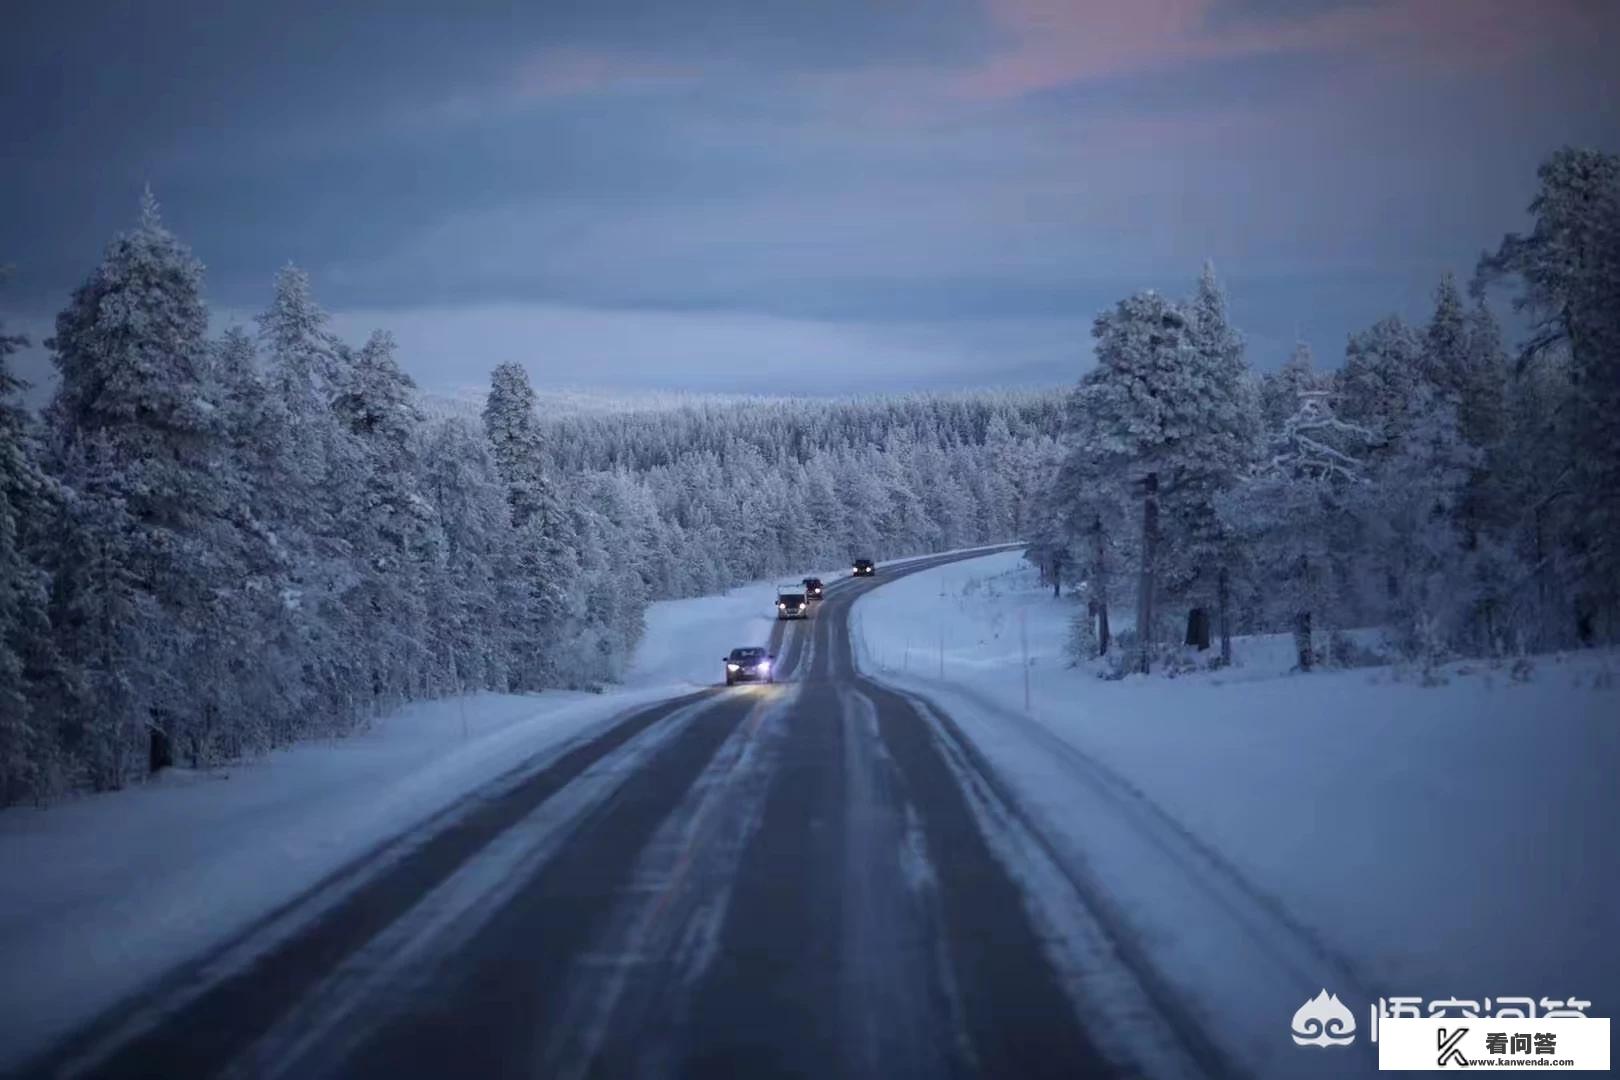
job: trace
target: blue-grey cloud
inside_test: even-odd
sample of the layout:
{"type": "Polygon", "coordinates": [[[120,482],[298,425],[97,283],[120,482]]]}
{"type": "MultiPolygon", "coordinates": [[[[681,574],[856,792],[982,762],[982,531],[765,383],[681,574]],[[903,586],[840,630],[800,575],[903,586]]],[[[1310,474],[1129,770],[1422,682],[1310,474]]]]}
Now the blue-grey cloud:
{"type": "Polygon", "coordinates": [[[1476,19],[1462,0],[1279,4],[1266,0],[1180,0],[1146,11],[1008,0],[770,2],[462,3],[107,4],[65,0],[16,12],[0,86],[9,125],[0,180],[0,258],[19,264],[0,306],[43,327],[151,182],[171,223],[207,263],[210,297],[220,309],[248,313],[264,303],[274,270],[290,259],[312,270],[322,300],[345,320],[401,324],[404,356],[421,379],[461,380],[489,358],[532,349],[538,378],[589,368],[591,333],[602,334],[604,377],[663,386],[784,380],[816,386],[876,369],[919,385],[1072,377],[1085,360],[1090,316],[1133,288],[1187,289],[1203,257],[1216,257],[1259,366],[1273,365],[1298,331],[1330,362],[1348,331],[1395,308],[1420,315],[1431,282],[1521,222],[1538,158],[1565,141],[1620,146],[1612,57],[1620,15],[1559,0],[1533,18],[1504,0],[1476,19]],[[737,364],[749,334],[792,370],[737,364]],[[477,341],[454,349],[451,329],[477,341]]]}

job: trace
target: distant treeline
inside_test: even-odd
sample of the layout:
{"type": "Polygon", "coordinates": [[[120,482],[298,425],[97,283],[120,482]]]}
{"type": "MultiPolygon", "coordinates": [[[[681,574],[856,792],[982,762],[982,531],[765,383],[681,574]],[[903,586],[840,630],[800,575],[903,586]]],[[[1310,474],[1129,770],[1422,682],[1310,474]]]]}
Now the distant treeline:
{"type": "Polygon", "coordinates": [[[284,270],[256,327],[209,339],[200,264],[164,226],[149,199],[134,230],[117,238],[59,317],[50,347],[61,383],[41,422],[22,409],[5,358],[25,342],[0,334],[0,803],[41,799],[70,788],[114,789],[172,762],[199,767],[355,725],[400,702],[482,688],[519,691],[595,686],[616,677],[634,649],[649,600],[714,592],[747,580],[1018,535],[1029,518],[1030,482],[1054,463],[1062,395],[988,394],[835,402],[736,402],[609,416],[540,417],[523,368],[499,367],[481,417],[425,414],[385,332],[356,347],[333,336],[303,272],[284,270]]]}

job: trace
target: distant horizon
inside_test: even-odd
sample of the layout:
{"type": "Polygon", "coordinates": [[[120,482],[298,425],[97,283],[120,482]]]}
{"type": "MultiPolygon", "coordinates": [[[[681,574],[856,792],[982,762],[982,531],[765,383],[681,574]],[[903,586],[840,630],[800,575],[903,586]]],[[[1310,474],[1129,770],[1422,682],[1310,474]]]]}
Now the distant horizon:
{"type": "MultiPolygon", "coordinates": [[[[852,352],[840,358],[852,380],[843,386],[826,385],[818,370],[803,365],[785,375],[783,386],[762,380],[784,377],[779,364],[738,359],[724,371],[703,370],[699,375],[644,373],[630,382],[590,381],[569,373],[598,366],[603,358],[579,330],[570,336],[568,372],[553,373],[546,361],[518,355],[504,342],[490,349],[472,369],[445,374],[441,358],[453,349],[444,339],[447,324],[406,310],[328,311],[334,333],[357,347],[372,330],[386,330],[398,340],[401,367],[415,378],[422,392],[449,397],[487,387],[488,374],[498,363],[518,362],[527,369],[537,391],[607,398],[674,395],[714,398],[831,398],[990,391],[1066,389],[1094,364],[1090,334],[1091,319],[1128,293],[1123,293],[1064,329],[1083,332],[1072,357],[1055,363],[1023,362],[995,377],[993,364],[979,365],[972,355],[958,355],[952,368],[866,371],[852,352]],[[406,325],[388,322],[396,314],[406,325]],[[743,387],[728,384],[739,377],[743,387]]],[[[13,358],[14,369],[29,384],[21,399],[26,406],[39,409],[49,400],[56,377],[45,343],[53,331],[51,317],[17,318],[0,303],[0,315],[11,332],[27,334],[30,343],[13,358]]],[[[1343,363],[1344,337],[1327,349],[1303,333],[1257,343],[1238,315],[1244,306],[1223,277],[1234,312],[1234,327],[1243,335],[1249,364],[1257,376],[1278,369],[1301,341],[1310,348],[1317,370],[1333,370],[1343,363]]],[[[1345,332],[1347,336],[1388,315],[1396,315],[1417,326],[1427,319],[1438,278],[1425,289],[1345,332]]],[[[234,325],[256,333],[256,310],[217,307],[211,311],[210,332],[215,337],[234,325]]],[[[1501,297],[1490,296],[1487,302],[1506,328],[1510,347],[1523,321],[1501,297]]],[[[450,321],[456,329],[476,327],[480,309],[463,309],[450,321]]],[[[925,348],[912,345],[890,358],[917,362],[932,359],[925,348]]],[[[747,336],[727,335],[723,340],[727,349],[744,351],[755,346],[747,336]]],[[[1182,289],[1141,286],[1171,296],[1190,296],[1197,268],[1182,289]]],[[[762,328],[756,347],[767,353],[772,340],[762,328]]],[[[656,354],[664,345],[651,337],[641,346],[656,354]]],[[[543,353],[557,342],[537,340],[532,348],[543,353]]],[[[1471,267],[1446,271],[1465,282],[1471,267]]],[[[271,276],[267,276],[263,290],[268,303],[271,276]]],[[[656,313],[678,319],[682,312],[656,313]]]]}

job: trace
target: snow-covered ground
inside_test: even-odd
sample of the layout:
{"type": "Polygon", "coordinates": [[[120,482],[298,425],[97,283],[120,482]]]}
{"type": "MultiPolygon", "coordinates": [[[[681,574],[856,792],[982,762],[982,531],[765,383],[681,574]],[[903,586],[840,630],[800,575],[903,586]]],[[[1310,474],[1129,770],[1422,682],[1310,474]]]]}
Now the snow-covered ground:
{"type": "Polygon", "coordinates": [[[1016,552],[918,573],[861,598],[854,611],[862,667],[948,715],[1041,831],[1072,878],[1097,889],[1132,948],[1141,948],[1230,1054],[1256,1075],[1315,1075],[1330,1060],[1320,1048],[1297,1048],[1287,1036],[1293,1010],[1324,986],[1352,1007],[1363,1035],[1378,996],[1579,998],[1593,1002],[1588,1015],[1613,1016],[1620,1005],[1620,868],[1611,833],[1620,812],[1620,658],[1611,652],[1538,658],[1527,683],[1481,663],[1452,665],[1438,687],[1389,667],[1290,675],[1287,639],[1239,640],[1236,668],[1223,673],[1106,681],[1066,666],[1062,654],[1073,603],[1054,599],[1016,552]],[[1030,708],[1026,714],[1020,624],[1028,634],[1030,708]]]}
{"type": "Polygon", "coordinates": [[[231,936],[381,843],[419,824],[527,760],[554,754],[609,723],[624,710],[715,684],[721,655],[736,645],[767,641],[776,584],[768,582],[738,588],[722,596],[658,603],[649,607],[645,636],[624,683],[604,694],[552,692],[536,695],[484,694],[407,706],[348,738],[306,743],[255,761],[203,773],[170,770],[157,782],[121,792],[70,800],[42,810],[18,806],[0,812],[0,1069],[131,992],[169,967],[231,936]]]}

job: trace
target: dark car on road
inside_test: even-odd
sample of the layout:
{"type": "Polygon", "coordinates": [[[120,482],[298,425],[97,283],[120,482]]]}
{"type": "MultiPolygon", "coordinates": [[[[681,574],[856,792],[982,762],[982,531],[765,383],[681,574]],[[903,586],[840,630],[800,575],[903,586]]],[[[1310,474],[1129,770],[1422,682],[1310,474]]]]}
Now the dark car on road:
{"type": "Polygon", "coordinates": [[[776,603],[778,619],[797,619],[808,618],[808,603],[805,592],[780,592],[776,603]]]}
{"type": "Polygon", "coordinates": [[[824,585],[820,578],[808,577],[803,580],[806,597],[810,600],[818,601],[824,598],[824,585]]]}
{"type": "Polygon", "coordinates": [[[728,687],[740,682],[760,682],[769,683],[773,681],[772,663],[775,659],[762,647],[740,647],[732,650],[723,660],[725,667],[725,682],[728,687]]]}
{"type": "Polygon", "coordinates": [[[852,571],[854,576],[875,576],[875,565],[872,559],[861,558],[854,560],[852,571]]]}

